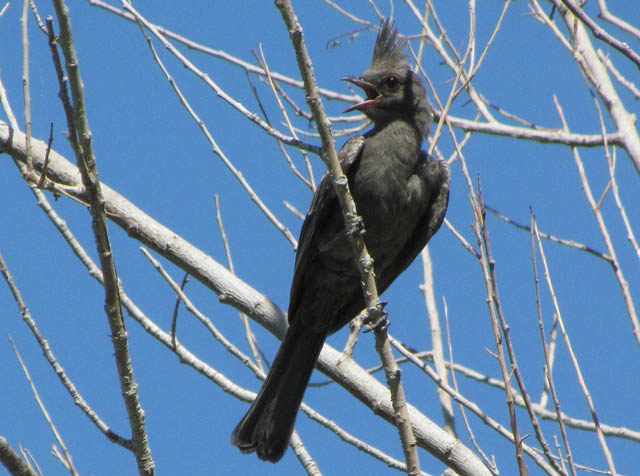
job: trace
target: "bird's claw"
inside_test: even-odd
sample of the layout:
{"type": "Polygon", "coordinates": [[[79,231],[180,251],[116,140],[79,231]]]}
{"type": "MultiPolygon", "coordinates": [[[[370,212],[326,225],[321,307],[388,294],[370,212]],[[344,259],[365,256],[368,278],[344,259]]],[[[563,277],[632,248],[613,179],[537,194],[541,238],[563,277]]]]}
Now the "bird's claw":
{"type": "Polygon", "coordinates": [[[390,324],[387,314],[384,309],[388,303],[385,301],[380,301],[375,312],[370,312],[364,320],[364,324],[368,327],[364,332],[367,333],[373,331],[377,332],[386,330],[390,324]]]}
{"type": "Polygon", "coordinates": [[[361,217],[357,216],[351,220],[346,229],[347,236],[362,236],[364,233],[364,224],[361,217]]]}

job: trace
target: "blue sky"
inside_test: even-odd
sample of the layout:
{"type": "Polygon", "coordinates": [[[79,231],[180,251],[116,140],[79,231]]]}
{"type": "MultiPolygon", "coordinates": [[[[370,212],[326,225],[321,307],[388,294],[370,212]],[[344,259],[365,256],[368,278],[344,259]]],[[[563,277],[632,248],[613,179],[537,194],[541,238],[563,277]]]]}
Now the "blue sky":
{"type": "MultiPolygon", "coordinates": [[[[226,258],[215,220],[214,195],[218,195],[237,275],[286,310],[294,257],[291,245],[264,217],[217,157],[178,101],[154,61],[138,27],[84,2],[69,2],[101,180],[224,265],[226,258]]],[[[7,154],[0,158],[0,248],[43,335],[88,402],[115,431],[128,438],[129,431],[115,371],[101,288],[92,280],[41,211],[7,154]]],[[[228,443],[231,430],[248,407],[197,374],[128,320],[134,370],[146,415],[151,448],[159,474],[211,475],[303,474],[291,450],[276,466],[242,455],[228,443]]],[[[640,430],[638,352],[619,287],[608,263],[581,252],[544,241],[559,304],[600,418],[603,423],[640,430]]],[[[62,467],[49,453],[53,438],[35,402],[6,336],[12,335],[82,475],[135,474],[135,461],[127,451],[108,442],[73,404],[44,359],[3,282],[0,286],[0,381],[0,432],[12,445],[28,447],[46,474],[65,474],[62,467]]],[[[569,147],[475,134],[464,151],[473,181],[480,178],[485,202],[521,223],[529,223],[529,205],[535,210],[540,230],[605,251],[604,243],[585,197],[569,147]]],[[[556,94],[572,131],[594,135],[601,129],[590,94],[571,57],[545,27],[529,16],[526,1],[514,2],[474,85],[491,102],[544,128],[562,127],[551,97],[556,94]]],[[[159,45],[155,46],[214,138],[270,208],[297,238],[301,222],[283,206],[284,199],[305,212],[311,199],[310,191],[292,175],[275,142],[218,98],[159,45]]],[[[158,2],[151,7],[139,1],[136,7],[153,22],[203,44],[253,63],[260,44],[272,70],[297,77],[295,56],[278,10],[269,2],[158,2]]],[[[447,301],[455,361],[499,379],[499,367],[486,348],[495,351],[480,268],[476,260],[444,226],[429,245],[434,263],[436,297],[443,317],[442,298],[447,301]]],[[[529,392],[537,399],[544,384],[528,234],[488,215],[488,225],[502,302],[529,392]]],[[[368,31],[328,49],[329,40],[358,27],[323,2],[295,2],[320,86],[347,94],[343,76],[359,74],[368,67],[375,35],[368,31]]],[[[119,274],[129,295],[157,323],[168,330],[176,298],[127,235],[113,224],[109,225],[119,274]]],[[[45,140],[54,121],[54,148],[73,161],[46,40],[30,20],[33,135],[45,140]]],[[[396,431],[335,384],[309,390],[304,400],[355,435],[402,460],[396,431]]],[[[430,349],[423,299],[420,294],[421,267],[418,261],[385,293],[393,335],[418,351],[430,349]]],[[[387,474],[393,471],[344,445],[336,436],[301,415],[296,428],[324,474],[387,474]]],[[[20,6],[13,2],[0,21],[0,73],[18,120],[22,126],[20,6]]],[[[209,364],[255,392],[260,386],[255,377],[221,348],[188,313],[182,311],[178,323],[180,339],[209,364]]],[[[181,48],[205,73],[252,111],[260,112],[243,71],[220,60],[181,48]]],[[[236,310],[222,305],[211,291],[194,281],[186,287],[190,297],[243,351],[248,351],[236,310]]],[[[609,193],[601,206],[637,307],[640,300],[640,269],[609,193]]],[[[590,419],[564,345],[559,344],[555,374],[563,410],[577,418],[590,419]]],[[[458,161],[452,167],[452,188],[448,219],[475,247],[468,193],[458,161]]],[[[442,420],[434,384],[414,368],[403,367],[408,399],[439,424],[442,420]]],[[[486,453],[495,455],[503,475],[516,474],[512,446],[471,416],[475,436],[486,453]]],[[[631,222],[637,229],[640,206],[638,175],[626,155],[618,153],[617,179],[631,222]]],[[[459,376],[461,391],[503,424],[508,425],[504,394],[459,376]]],[[[82,207],[64,198],[54,202],[57,210],[95,260],[89,213],[82,207]]],[[[457,47],[467,41],[467,2],[456,0],[437,4],[440,19],[457,47]]],[[[594,434],[570,431],[572,448],[579,463],[605,469],[605,462],[594,434]]],[[[594,194],[601,196],[609,177],[602,148],[581,151],[594,194]]],[[[640,455],[637,442],[607,438],[619,473],[633,475],[640,455]]],[[[422,63],[441,97],[447,97],[451,73],[428,47],[422,63]]],[[[490,0],[478,2],[478,43],[486,45],[503,3],[490,0]]],[[[356,350],[356,359],[365,369],[378,363],[372,335],[365,335],[356,350]]],[[[394,8],[400,32],[409,35],[420,33],[414,16],[398,1],[394,8]]],[[[281,120],[269,90],[253,77],[274,125],[281,120]]],[[[254,324],[261,345],[270,361],[277,348],[277,340],[254,324]]],[[[451,110],[454,116],[474,119],[475,109],[462,95],[451,110]]],[[[630,11],[626,2],[609,2],[610,7],[638,26],[640,13],[630,11]]],[[[421,451],[422,470],[438,475],[444,469],[438,461],[421,451]]],[[[638,71],[618,55],[611,55],[622,72],[638,84],[638,71]]],[[[368,2],[360,2],[351,12],[377,24],[368,2]]],[[[548,330],[554,310],[544,287],[542,309],[548,330]]],[[[631,113],[638,113],[637,101],[616,84],[631,113]]],[[[338,116],[346,104],[324,101],[330,115],[338,116]]],[[[454,149],[445,133],[439,148],[447,158],[454,149]]],[[[456,407],[457,426],[465,444],[471,445],[456,407]]],[[[342,348],[347,334],[343,330],[329,341],[342,348]]],[[[311,157],[317,179],[324,171],[321,160],[311,157]]],[[[547,439],[559,434],[557,426],[545,422],[547,439]]],[[[40,2],[41,16],[54,15],[51,4],[40,2]]],[[[531,433],[525,412],[518,411],[524,433],[531,433]]],[[[163,262],[176,281],[184,272],[163,262]]],[[[287,89],[303,105],[305,96],[287,89]]],[[[316,371],[311,382],[327,380],[316,371]]],[[[529,461],[530,475],[541,471],[529,461]]]]}

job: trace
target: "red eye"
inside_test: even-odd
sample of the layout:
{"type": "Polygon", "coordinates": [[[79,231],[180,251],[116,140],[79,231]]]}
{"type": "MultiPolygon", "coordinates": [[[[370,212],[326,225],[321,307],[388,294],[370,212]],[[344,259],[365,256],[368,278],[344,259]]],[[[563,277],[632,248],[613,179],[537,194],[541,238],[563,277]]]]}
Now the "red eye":
{"type": "Polygon", "coordinates": [[[399,81],[397,77],[393,76],[390,76],[384,79],[384,85],[389,89],[395,89],[399,86],[399,81]]]}

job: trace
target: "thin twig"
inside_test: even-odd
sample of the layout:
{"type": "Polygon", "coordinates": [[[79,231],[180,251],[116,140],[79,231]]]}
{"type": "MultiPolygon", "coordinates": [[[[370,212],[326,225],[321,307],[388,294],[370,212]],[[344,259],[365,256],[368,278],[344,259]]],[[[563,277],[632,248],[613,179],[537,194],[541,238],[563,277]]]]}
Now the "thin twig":
{"type": "MultiPolygon", "coordinates": [[[[502,330],[511,365],[512,372],[515,378],[519,388],[536,437],[542,448],[544,454],[549,462],[557,471],[562,472],[562,468],[558,466],[551,452],[551,448],[546,439],[536,415],[530,395],[526,388],[524,380],[518,364],[514,347],[510,335],[510,328],[506,320],[498,293],[497,276],[495,270],[495,261],[492,255],[488,232],[485,225],[483,229],[489,263],[493,263],[490,269],[492,278],[491,281],[493,287],[497,313],[502,330]]],[[[483,206],[481,193],[477,195],[481,206],[483,206]]]]}
{"type": "Polygon", "coordinates": [[[297,431],[294,430],[291,436],[289,444],[305,471],[310,476],[323,476],[317,464],[305,447],[297,431]]]}
{"type": "MultiPolygon", "coordinates": [[[[549,337],[549,343],[547,347],[549,358],[548,371],[552,373],[554,366],[556,353],[558,328],[557,321],[557,316],[553,315],[552,325],[549,337]]],[[[549,383],[547,379],[545,379],[545,384],[542,391],[539,403],[539,407],[546,408],[548,403],[549,383]]],[[[536,228],[539,237],[540,236],[539,232],[536,228]]]]}
{"type": "Polygon", "coordinates": [[[32,130],[31,107],[30,82],[29,79],[29,49],[28,26],[28,10],[29,0],[23,0],[23,11],[21,20],[23,55],[23,72],[22,79],[23,83],[24,105],[26,144],[27,167],[30,171],[33,167],[31,159],[31,140],[32,130]]]}
{"type": "MultiPolygon", "coordinates": [[[[47,341],[41,334],[14,281],[1,255],[0,256],[0,270],[4,276],[19,308],[23,319],[36,339],[43,352],[44,356],[67,391],[70,395],[74,402],[109,440],[127,449],[131,449],[131,441],[123,438],[111,430],[84,399],[78,390],[56,358],[47,341]]],[[[51,207],[46,197],[39,189],[31,188],[39,205],[69,243],[76,254],[84,251],[71,233],[66,224],[51,207]]]]}
{"type": "Polygon", "coordinates": [[[41,32],[45,34],[46,37],[47,33],[47,30],[40,16],[34,0],[29,0],[30,7],[31,9],[37,24],[41,32]]]}
{"type": "MultiPolygon", "coordinates": [[[[447,369],[445,362],[442,338],[442,334],[438,310],[435,302],[433,272],[431,259],[428,245],[421,251],[421,258],[423,266],[423,274],[424,284],[420,287],[424,297],[430,331],[431,339],[433,351],[434,365],[441,378],[445,383],[449,383],[447,369]]],[[[438,395],[443,416],[445,430],[456,436],[455,422],[452,403],[449,394],[438,388],[438,395]]]]}
{"type": "MultiPolygon", "coordinates": [[[[295,165],[283,143],[276,139],[279,148],[287,163],[294,174],[306,185],[314,191],[314,188],[309,180],[301,174],[295,165]]],[[[247,79],[261,111],[268,125],[272,125],[264,108],[258,92],[253,83],[250,74],[246,72],[247,79]]],[[[276,96],[279,99],[277,90],[269,83],[276,96]]]]}
{"type": "MultiPolygon", "coordinates": [[[[261,43],[260,46],[260,64],[267,73],[267,77],[269,84],[278,103],[278,104],[288,128],[294,138],[299,139],[287,112],[281,100],[277,90],[276,83],[272,75],[264,54],[264,53],[261,43]]],[[[309,177],[308,179],[304,178],[303,182],[307,183],[314,192],[316,188],[315,180],[312,167],[307,152],[303,150],[300,150],[303,156],[309,177]]]]}
{"type": "MultiPolygon", "coordinates": [[[[581,181],[584,193],[595,217],[608,250],[611,259],[610,263],[615,275],[621,289],[631,324],[633,335],[640,346],[640,325],[631,293],[630,292],[629,285],[622,271],[619,260],[616,255],[614,246],[609,233],[601,211],[597,206],[590,187],[579,152],[577,148],[572,148],[573,155],[581,181]]],[[[568,130],[562,109],[555,94],[553,98],[564,128],[568,130]]]]}
{"type": "Polygon", "coordinates": [[[304,220],[305,216],[306,215],[301,212],[294,206],[290,203],[284,199],[283,203],[288,210],[301,220],[304,220]]]}
{"type": "MultiPolygon", "coordinates": [[[[566,0],[552,0],[554,4],[563,14],[565,23],[572,37],[574,46],[571,50],[575,61],[606,107],[619,135],[622,144],[634,166],[640,175],[640,136],[636,127],[636,115],[628,111],[613,85],[606,67],[598,56],[583,22],[578,20],[574,15],[576,8],[572,1],[566,0]],[[565,3],[571,11],[564,8],[565,3]]],[[[584,12],[580,11],[583,15],[580,20],[584,20],[584,12]]]]}
{"type": "MultiPolygon", "coordinates": [[[[188,39],[161,26],[149,23],[155,28],[164,36],[182,44],[189,49],[226,61],[247,71],[262,76],[266,76],[266,72],[261,68],[231,55],[227,52],[210,48],[188,39]]],[[[118,9],[100,0],[89,0],[90,5],[98,7],[131,22],[136,22],[136,17],[127,11],[118,9]]],[[[358,96],[350,96],[319,88],[320,94],[330,100],[336,100],[356,103],[358,100],[358,96]]],[[[294,79],[282,74],[273,72],[272,75],[277,81],[300,89],[304,89],[304,85],[302,81],[294,79]]]]}
{"type": "Polygon", "coordinates": [[[537,240],[540,247],[542,246],[533,210],[531,208],[531,241],[532,263],[535,289],[536,293],[536,304],[538,316],[538,323],[540,331],[543,351],[545,359],[545,380],[551,394],[565,448],[567,459],[572,476],[577,476],[572,454],[565,426],[561,414],[561,409],[559,399],[555,387],[552,370],[553,368],[552,358],[546,340],[546,335],[542,316],[540,292],[535,247],[534,235],[537,240]]]}
{"type": "MultiPolygon", "coordinates": [[[[258,368],[247,355],[243,353],[226,338],[217,328],[209,318],[199,311],[189,298],[175,281],[171,277],[159,262],[143,246],[139,249],[165,280],[184,305],[186,309],[198,319],[207,329],[216,340],[221,343],[227,351],[256,373],[261,373],[262,369],[258,368]]],[[[177,339],[171,339],[177,343],[177,339]]]]}
{"type": "Polygon", "coordinates": [[[458,84],[461,80],[465,64],[473,48],[469,47],[466,52],[460,63],[446,103],[443,109],[441,109],[436,129],[432,137],[429,149],[427,154],[432,155],[438,141],[444,125],[446,121],[448,113],[455,100],[462,91],[462,88],[457,88],[458,84]]]}
{"type": "MultiPolygon", "coordinates": [[[[556,236],[539,231],[541,238],[575,249],[586,252],[611,264],[611,257],[591,247],[572,240],[568,240],[556,237],[556,236]]],[[[504,215],[497,210],[485,204],[485,209],[495,215],[495,216],[519,229],[530,233],[531,231],[529,226],[521,224],[515,220],[504,215]]]]}
{"type": "MultiPolygon", "coordinates": [[[[44,404],[40,396],[34,381],[31,377],[27,367],[22,358],[11,336],[8,337],[18,360],[25,374],[25,376],[31,388],[37,403],[41,411],[53,433],[56,440],[62,449],[63,453],[63,463],[71,474],[74,476],[78,476],[78,473],[73,463],[73,459],[66,446],[60,434],[44,404]]],[[[8,271],[1,255],[0,256],[0,265],[3,269],[3,273],[8,271]]]]}
{"type": "Polygon", "coordinates": [[[44,165],[42,169],[40,179],[37,186],[38,188],[42,188],[44,186],[46,178],[46,173],[48,166],[50,152],[54,137],[53,134],[53,122],[51,122],[50,127],[49,140],[48,138],[47,151],[45,157],[44,165]]]}
{"type": "Polygon", "coordinates": [[[477,74],[497,36],[507,12],[511,4],[511,0],[505,0],[504,6],[492,33],[483,50],[477,63],[475,65],[473,59],[473,54],[475,51],[475,17],[474,13],[475,9],[470,7],[471,12],[470,17],[471,18],[470,39],[469,43],[472,51],[472,55],[469,67],[470,72],[465,79],[465,83],[460,87],[465,89],[466,87],[477,74]]]}
{"type": "Polygon", "coordinates": [[[321,148],[295,139],[284,134],[270,126],[256,114],[248,110],[244,105],[237,101],[229,95],[212,80],[209,75],[198,68],[189,60],[172,44],[168,41],[158,27],[152,24],[145,18],[126,0],[120,0],[124,7],[131,15],[147,29],[152,32],[154,36],[160,40],[164,47],[180,61],[185,67],[199,78],[209,87],[214,91],[216,95],[242,114],[252,122],[260,127],[268,134],[287,144],[313,153],[317,155],[321,155],[321,148]]]}
{"type": "Polygon", "coordinates": [[[608,69],[620,83],[628,89],[633,95],[636,100],[640,100],[640,90],[636,87],[635,83],[629,80],[623,76],[613,64],[613,63],[607,54],[606,56],[600,48],[597,51],[598,56],[608,69]]]}
{"type": "Polygon", "coordinates": [[[19,130],[19,126],[16,118],[8,99],[4,85],[0,74],[0,104],[5,112],[11,129],[15,131],[19,130]]]}
{"type": "MultiPolygon", "coordinates": [[[[486,465],[491,469],[494,474],[499,474],[495,461],[491,461],[476,440],[475,435],[472,429],[463,404],[458,403],[460,411],[468,433],[473,445],[484,460],[486,465]]],[[[443,303],[445,318],[445,326],[447,330],[447,342],[449,357],[451,364],[447,365],[451,368],[451,376],[454,388],[456,392],[460,392],[457,381],[456,376],[453,353],[453,347],[449,322],[448,306],[445,298],[443,296],[443,303]]]]}
{"type": "Polygon", "coordinates": [[[480,255],[462,235],[457,230],[448,220],[449,219],[445,218],[444,223],[447,227],[453,234],[461,243],[466,250],[479,260],[480,255]]]}
{"type": "MultiPolygon", "coordinates": [[[[421,370],[441,388],[445,391],[450,394],[455,401],[463,405],[473,413],[485,424],[491,428],[508,441],[515,445],[515,441],[513,433],[490,416],[484,411],[474,402],[468,399],[454,388],[443,382],[440,378],[436,371],[419,359],[396,339],[390,336],[391,343],[397,350],[413,364],[421,370]]],[[[551,466],[531,447],[521,440],[520,444],[523,452],[533,459],[538,466],[550,475],[558,475],[560,474],[551,466]]]]}
{"type": "Polygon", "coordinates": [[[498,105],[493,103],[487,98],[484,95],[480,94],[481,99],[490,107],[495,110],[499,113],[506,118],[516,122],[528,128],[533,129],[542,129],[541,127],[534,123],[506,110],[502,107],[498,105]]]}
{"type": "MultiPolygon", "coordinates": [[[[256,338],[251,328],[247,315],[241,312],[239,314],[243,324],[247,341],[257,366],[262,371],[264,371],[264,367],[258,350],[256,338]]],[[[225,249],[228,267],[231,273],[235,275],[235,270],[231,254],[230,246],[227,237],[222,219],[220,204],[218,195],[215,195],[216,218],[225,249]]]]}
{"type": "MultiPolygon", "coordinates": [[[[612,153],[610,153],[610,149],[606,143],[604,149],[610,175],[610,181],[603,195],[603,199],[610,187],[613,192],[615,202],[624,224],[627,231],[627,236],[638,257],[640,258],[640,246],[639,246],[623,205],[620,196],[616,178],[615,179],[616,157],[616,150],[615,146],[612,153]]],[[[592,94],[594,105],[598,114],[601,130],[606,133],[606,128],[600,104],[596,99],[594,94],[592,94]]],[[[600,212],[600,205],[601,199],[596,208],[600,212]]]]}
{"type": "Polygon", "coordinates": [[[38,476],[45,476],[37,460],[33,455],[29,449],[22,446],[22,444],[19,444],[19,448],[21,453],[23,457],[27,462],[28,465],[35,470],[38,476]]]}
{"type": "Polygon", "coordinates": [[[599,17],[606,21],[607,21],[618,27],[624,31],[634,36],[638,39],[640,39],[640,30],[622,19],[610,13],[605,0],[597,0],[601,11],[599,17]]]}
{"type": "Polygon", "coordinates": [[[152,32],[159,40],[177,56],[186,60],[174,47],[170,45],[164,37],[127,1],[123,0],[123,4],[128,11],[132,13],[139,22],[140,29],[149,47],[153,57],[180,101],[205,136],[207,140],[210,144],[214,153],[218,156],[242,186],[245,190],[251,199],[265,216],[284,236],[295,248],[297,242],[289,230],[272,212],[253,189],[243,175],[235,166],[222,150],[219,146],[206,125],[199,117],[162,61],[156,51],[150,38],[146,33],[145,28],[152,32]]]}
{"type": "MultiPolygon", "coordinates": [[[[447,66],[457,75],[461,75],[462,81],[466,81],[468,74],[464,69],[462,59],[453,46],[445,31],[441,26],[433,8],[432,9],[432,16],[439,30],[439,36],[432,30],[429,24],[423,21],[423,17],[415,5],[412,0],[405,0],[405,2],[416,17],[422,26],[430,45],[433,47],[442,58],[447,66]],[[443,44],[443,39],[453,53],[454,58],[448,53],[443,44]]],[[[467,93],[478,109],[486,120],[491,123],[496,122],[492,115],[475,90],[473,86],[469,81],[465,83],[467,93]]],[[[467,51],[471,50],[468,46],[467,51]]]]}
{"type": "Polygon", "coordinates": [[[640,261],[640,247],[634,233],[630,222],[620,196],[616,178],[615,179],[616,159],[616,148],[613,148],[612,156],[607,156],[613,195],[617,206],[627,232],[627,237],[636,253],[640,261]]]}
{"type": "MultiPolygon", "coordinates": [[[[475,220],[472,227],[475,233],[481,257],[479,261],[481,266],[485,287],[487,304],[490,316],[491,325],[497,350],[497,358],[505,386],[506,402],[509,414],[511,429],[513,433],[516,458],[520,476],[527,476],[528,472],[523,453],[523,442],[518,425],[515,409],[514,393],[511,384],[511,376],[517,365],[512,359],[511,369],[507,362],[503,341],[510,342],[509,333],[505,331],[506,326],[502,325],[504,341],[499,327],[504,321],[498,304],[494,271],[494,263],[490,252],[486,222],[486,217],[482,201],[481,191],[479,189],[477,194],[470,190],[470,194],[475,220]]],[[[508,344],[507,351],[511,350],[508,344]]]]}
{"type": "Polygon", "coordinates": [[[10,5],[10,1],[7,1],[4,6],[0,11],[0,19],[5,14],[8,9],[10,5]]]}
{"type": "MultiPolygon", "coordinates": [[[[615,466],[609,449],[599,423],[594,404],[581,371],[578,360],[575,354],[565,327],[563,319],[551,280],[550,273],[545,255],[543,249],[539,247],[545,271],[545,276],[547,280],[547,284],[553,300],[554,306],[558,319],[559,326],[563,336],[575,370],[578,381],[590,411],[594,423],[596,427],[596,432],[611,474],[616,475],[615,466]]],[[[586,177],[584,173],[584,169],[578,151],[574,148],[574,158],[578,167],[585,191],[585,194],[589,197],[589,201],[592,207],[594,203],[586,177]]],[[[555,94],[553,98],[564,128],[568,128],[562,109],[555,94]]],[[[611,253],[613,260],[617,262],[614,253],[611,253]]],[[[636,334],[637,339],[640,336],[636,334]]],[[[614,251],[610,248],[610,252],[614,251]]]]}
{"type": "MultiPolygon", "coordinates": [[[[171,328],[171,334],[174,350],[177,344],[177,323],[181,299],[179,294],[176,298],[176,302],[174,306],[174,310],[172,315],[171,328]]],[[[189,274],[186,272],[180,285],[180,290],[184,293],[185,288],[189,280],[189,274]]]]}
{"type": "Polygon", "coordinates": [[[640,56],[630,47],[628,43],[619,40],[611,35],[602,28],[592,19],[585,13],[581,6],[575,5],[573,0],[561,0],[564,5],[589,28],[596,38],[606,43],[621,53],[632,61],[639,70],[640,68],[640,56]]]}

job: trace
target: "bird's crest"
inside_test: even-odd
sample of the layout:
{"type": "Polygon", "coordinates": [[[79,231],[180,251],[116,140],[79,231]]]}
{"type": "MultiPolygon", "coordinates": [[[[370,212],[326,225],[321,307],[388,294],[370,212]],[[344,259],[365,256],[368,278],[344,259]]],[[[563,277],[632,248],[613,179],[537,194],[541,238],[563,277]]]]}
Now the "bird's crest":
{"type": "Polygon", "coordinates": [[[389,19],[384,20],[379,31],[374,50],[372,64],[372,68],[381,69],[404,67],[408,67],[408,59],[403,52],[406,41],[398,39],[398,34],[393,24],[393,19],[389,19]]]}

